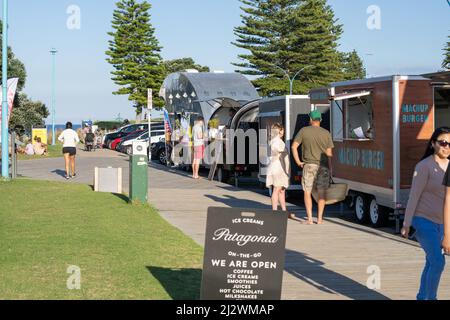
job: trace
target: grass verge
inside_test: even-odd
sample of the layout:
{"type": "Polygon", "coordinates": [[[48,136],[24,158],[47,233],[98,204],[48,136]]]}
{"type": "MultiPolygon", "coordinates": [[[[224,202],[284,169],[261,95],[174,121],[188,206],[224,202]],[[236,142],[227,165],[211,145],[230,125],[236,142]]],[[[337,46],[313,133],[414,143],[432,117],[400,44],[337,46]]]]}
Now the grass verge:
{"type": "Polygon", "coordinates": [[[37,159],[54,158],[63,157],[62,150],[62,145],[60,144],[56,144],[55,146],[49,145],[48,148],[48,155],[44,156],[33,155],[31,156],[22,154],[18,154],[17,160],[33,160],[37,159]]]}
{"type": "Polygon", "coordinates": [[[94,193],[89,186],[25,180],[20,179],[12,182],[0,182],[0,295],[1,299],[198,299],[200,289],[202,248],[180,231],[163,220],[155,209],[147,205],[131,206],[122,195],[94,193]],[[76,284],[68,269],[71,265],[81,268],[81,290],[68,290],[67,282],[76,284]]]}

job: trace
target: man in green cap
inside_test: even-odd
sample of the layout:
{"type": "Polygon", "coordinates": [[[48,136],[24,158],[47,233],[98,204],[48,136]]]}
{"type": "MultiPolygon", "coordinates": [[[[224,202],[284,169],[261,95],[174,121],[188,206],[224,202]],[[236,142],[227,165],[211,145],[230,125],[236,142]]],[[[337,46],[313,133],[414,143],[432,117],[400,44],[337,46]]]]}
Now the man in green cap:
{"type": "Polygon", "coordinates": [[[313,189],[317,189],[318,195],[318,224],[323,224],[323,215],[325,207],[325,203],[326,191],[329,187],[332,167],[331,162],[334,146],[331,135],[329,131],[321,127],[322,115],[319,110],[314,110],[309,114],[310,118],[310,126],[302,128],[294,140],[292,147],[292,153],[296,163],[299,167],[303,168],[303,172],[302,185],[304,193],[304,200],[308,218],[307,224],[313,224],[312,209],[312,193],[313,189]],[[301,145],[302,160],[300,160],[298,149],[301,145]]]}

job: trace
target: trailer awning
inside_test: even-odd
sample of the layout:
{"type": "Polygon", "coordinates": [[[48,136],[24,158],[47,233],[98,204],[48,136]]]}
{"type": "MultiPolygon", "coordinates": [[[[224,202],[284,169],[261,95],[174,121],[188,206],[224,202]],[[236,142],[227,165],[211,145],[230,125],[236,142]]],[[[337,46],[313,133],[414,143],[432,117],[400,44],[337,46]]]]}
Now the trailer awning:
{"type": "Polygon", "coordinates": [[[330,98],[332,99],[329,100],[335,101],[339,101],[346,100],[354,98],[357,98],[370,95],[372,93],[369,91],[360,91],[362,92],[358,92],[346,93],[338,94],[330,98]]]}

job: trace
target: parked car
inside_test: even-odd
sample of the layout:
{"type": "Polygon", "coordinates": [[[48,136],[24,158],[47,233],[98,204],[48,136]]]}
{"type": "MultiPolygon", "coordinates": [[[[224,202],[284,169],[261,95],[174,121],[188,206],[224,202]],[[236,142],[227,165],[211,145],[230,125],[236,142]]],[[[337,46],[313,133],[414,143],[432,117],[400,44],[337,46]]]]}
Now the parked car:
{"type": "MultiPolygon", "coordinates": [[[[143,141],[147,143],[147,149],[148,147],[148,131],[145,131],[145,132],[139,135],[138,137],[130,135],[124,138],[119,144],[117,148],[118,151],[131,155],[132,149],[132,145],[134,141],[143,141]]],[[[164,139],[165,131],[163,130],[156,130],[151,132],[151,136],[152,136],[151,140],[152,144],[156,143],[164,139]]]]}
{"type": "Polygon", "coordinates": [[[161,164],[166,165],[167,163],[167,159],[166,150],[168,155],[172,154],[171,153],[171,146],[169,145],[166,146],[165,139],[162,140],[156,143],[153,143],[151,149],[152,160],[156,160],[160,162],[161,164]]]}
{"type": "MultiPolygon", "coordinates": [[[[148,130],[148,123],[144,123],[140,124],[132,124],[125,126],[114,132],[105,135],[104,140],[104,148],[110,148],[110,146],[111,142],[112,142],[118,138],[122,138],[126,136],[131,133],[141,130],[148,130]]],[[[151,127],[153,131],[154,130],[164,130],[164,123],[152,123],[151,127]]]]}
{"type": "Polygon", "coordinates": [[[111,142],[109,147],[111,150],[115,150],[118,151],[119,144],[126,139],[135,139],[140,136],[146,132],[145,130],[140,130],[133,132],[126,135],[122,137],[117,138],[111,142]]]}

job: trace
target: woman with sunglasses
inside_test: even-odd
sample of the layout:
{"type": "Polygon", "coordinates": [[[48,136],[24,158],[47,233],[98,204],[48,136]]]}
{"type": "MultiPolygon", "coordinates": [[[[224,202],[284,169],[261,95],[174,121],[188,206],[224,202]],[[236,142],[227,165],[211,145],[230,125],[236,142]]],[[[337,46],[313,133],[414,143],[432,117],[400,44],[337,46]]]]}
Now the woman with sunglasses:
{"type": "Polygon", "coordinates": [[[418,163],[415,170],[403,227],[401,232],[403,237],[408,238],[411,225],[416,231],[415,236],[426,254],[426,263],[421,278],[420,289],[417,295],[417,300],[436,300],[439,283],[445,264],[445,258],[443,254],[441,244],[444,234],[444,208],[445,188],[442,184],[446,170],[449,164],[450,148],[450,128],[444,127],[436,130],[428,143],[426,151],[422,161],[418,163]]]}
{"type": "Polygon", "coordinates": [[[450,164],[449,164],[443,183],[446,188],[446,194],[444,208],[444,239],[442,243],[443,251],[444,249],[445,254],[450,255],[450,164]]]}

